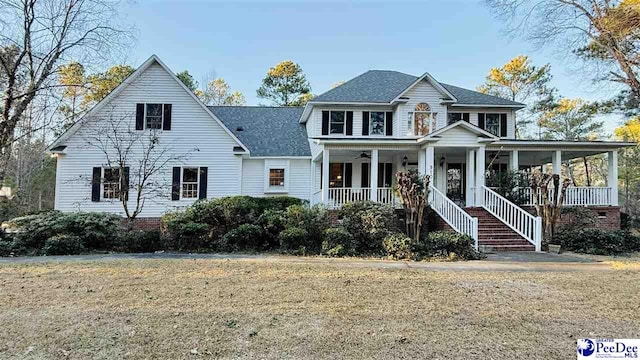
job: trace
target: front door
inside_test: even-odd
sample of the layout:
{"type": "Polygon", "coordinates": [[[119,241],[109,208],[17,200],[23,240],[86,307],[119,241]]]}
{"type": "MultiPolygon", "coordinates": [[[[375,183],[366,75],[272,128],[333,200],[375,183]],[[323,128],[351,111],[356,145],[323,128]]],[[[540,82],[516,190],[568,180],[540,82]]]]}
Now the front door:
{"type": "Polygon", "coordinates": [[[451,200],[457,204],[463,206],[465,202],[465,182],[466,180],[465,167],[463,163],[447,163],[447,171],[446,175],[447,179],[447,187],[446,196],[451,200]]]}

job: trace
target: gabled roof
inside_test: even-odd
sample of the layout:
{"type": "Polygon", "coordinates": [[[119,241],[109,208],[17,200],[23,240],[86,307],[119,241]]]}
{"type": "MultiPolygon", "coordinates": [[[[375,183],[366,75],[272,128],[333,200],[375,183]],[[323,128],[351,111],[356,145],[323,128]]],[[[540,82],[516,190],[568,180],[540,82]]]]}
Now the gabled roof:
{"type": "Polygon", "coordinates": [[[524,107],[524,104],[466,89],[455,86],[437,82],[427,73],[419,77],[395,71],[383,70],[370,70],[314,98],[310,103],[326,102],[347,103],[375,103],[388,104],[392,102],[417,82],[422,79],[433,82],[435,87],[442,91],[444,95],[454,96],[454,105],[477,106],[491,106],[524,107]]]}
{"type": "Polygon", "coordinates": [[[248,147],[252,157],[267,157],[271,156],[286,157],[310,157],[311,153],[305,125],[298,122],[303,111],[303,107],[274,107],[252,106],[209,106],[210,110],[248,147]]]}
{"type": "Polygon", "coordinates": [[[477,135],[485,138],[490,141],[496,141],[500,139],[497,135],[492,134],[485,130],[466,121],[461,120],[454,123],[448,125],[433,132],[422,138],[419,142],[431,140],[440,138],[440,135],[444,133],[453,128],[460,127],[465,129],[477,135]]]}
{"type": "Polygon", "coordinates": [[[196,102],[200,106],[212,117],[214,121],[218,123],[223,129],[244,151],[249,151],[246,147],[207,107],[194,93],[185,86],[183,82],[179,80],[175,74],[155,55],[152,55],[141,65],[120,84],[114,89],[103,99],[99,102],[79,120],[52,143],[47,149],[51,151],[60,146],[81,127],[85,119],[89,119],[96,114],[107,104],[140,76],[146,70],[152,65],[156,63],[166,71],[196,102]]]}

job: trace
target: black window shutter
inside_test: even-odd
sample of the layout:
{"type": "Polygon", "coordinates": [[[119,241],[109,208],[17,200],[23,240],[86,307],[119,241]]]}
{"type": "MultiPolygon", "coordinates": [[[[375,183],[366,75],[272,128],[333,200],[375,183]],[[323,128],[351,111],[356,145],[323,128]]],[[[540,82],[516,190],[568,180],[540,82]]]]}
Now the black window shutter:
{"type": "Polygon", "coordinates": [[[379,163],[378,166],[378,187],[380,188],[384,187],[384,174],[385,164],[383,163],[379,163]]]}
{"type": "Polygon", "coordinates": [[[470,120],[469,113],[463,113],[463,119],[465,122],[469,122],[470,120]]]}
{"type": "Polygon", "coordinates": [[[100,189],[102,172],[102,168],[100,167],[93,167],[92,176],[92,184],[91,201],[94,202],[99,202],[100,200],[100,189]]]}
{"type": "Polygon", "coordinates": [[[391,163],[386,163],[385,166],[385,187],[390,187],[392,183],[392,176],[393,176],[392,172],[392,168],[393,164],[391,163]]]}
{"type": "Polygon", "coordinates": [[[345,167],[344,176],[345,182],[344,186],[348,188],[351,188],[352,186],[352,163],[345,163],[345,167]]]}
{"type": "Polygon", "coordinates": [[[347,111],[346,114],[346,135],[351,136],[349,135],[353,135],[353,111],[347,111]]]}
{"type": "Polygon", "coordinates": [[[500,136],[503,137],[507,137],[507,114],[500,114],[500,136]]]}
{"type": "MultiPolygon", "coordinates": [[[[207,193],[208,171],[208,167],[200,167],[199,170],[200,174],[199,183],[199,199],[206,199],[207,197],[207,193]]],[[[285,176],[287,175],[286,173],[285,176]]]]}
{"type": "Polygon", "coordinates": [[[386,112],[386,122],[385,120],[386,128],[386,136],[392,136],[393,134],[393,112],[386,112]]]}
{"type": "Polygon", "coordinates": [[[123,196],[126,202],[129,198],[129,194],[130,174],[130,168],[126,166],[123,170],[123,174],[121,188],[121,196],[123,196]]]}
{"type": "Polygon", "coordinates": [[[172,110],[172,104],[164,104],[163,119],[163,130],[171,130],[172,110]]]}
{"type": "Polygon", "coordinates": [[[329,133],[329,111],[322,111],[322,135],[328,135],[329,133]]]}
{"type": "Polygon", "coordinates": [[[369,112],[365,111],[363,111],[362,114],[362,135],[369,135],[369,112]]]}
{"type": "Polygon", "coordinates": [[[321,161],[320,166],[320,188],[322,188],[323,180],[323,164],[321,161]]]}
{"type": "Polygon", "coordinates": [[[362,163],[361,166],[361,186],[362,188],[366,188],[370,187],[369,178],[370,176],[369,163],[362,163]]]}
{"type": "Polygon", "coordinates": [[[140,103],[136,104],[136,130],[143,130],[144,128],[144,111],[145,105],[140,103]]]}
{"type": "Polygon", "coordinates": [[[171,195],[171,199],[172,201],[179,200],[180,198],[180,182],[181,168],[179,167],[173,167],[172,191],[171,195]]]}
{"type": "Polygon", "coordinates": [[[485,113],[478,113],[478,127],[482,128],[480,129],[485,129],[485,113]]]}

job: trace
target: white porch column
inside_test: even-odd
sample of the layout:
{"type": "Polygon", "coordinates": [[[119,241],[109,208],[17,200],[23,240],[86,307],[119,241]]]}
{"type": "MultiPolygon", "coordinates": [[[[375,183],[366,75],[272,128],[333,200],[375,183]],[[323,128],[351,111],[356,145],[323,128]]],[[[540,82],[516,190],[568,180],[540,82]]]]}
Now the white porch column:
{"type": "Polygon", "coordinates": [[[426,173],[426,149],[425,149],[420,148],[418,152],[418,173],[422,175],[426,173]]]}
{"type": "Polygon", "coordinates": [[[473,149],[466,149],[466,173],[465,204],[467,207],[474,206],[475,200],[475,196],[474,192],[475,186],[475,177],[474,158],[475,154],[473,149]]]}
{"type": "Polygon", "coordinates": [[[327,204],[329,200],[329,169],[330,171],[329,158],[330,154],[329,150],[325,148],[323,151],[322,166],[322,182],[321,186],[322,194],[322,203],[327,204]]]}
{"type": "Polygon", "coordinates": [[[618,198],[618,150],[609,151],[607,155],[608,161],[608,177],[607,184],[611,189],[611,206],[618,206],[619,203],[618,198]]]}
{"type": "Polygon", "coordinates": [[[516,150],[514,150],[509,153],[509,168],[510,170],[515,172],[519,171],[519,152],[516,150]]]}
{"type": "Polygon", "coordinates": [[[370,166],[371,180],[370,179],[371,187],[371,194],[370,196],[372,201],[376,202],[378,193],[377,194],[378,188],[378,171],[379,153],[378,149],[373,149],[371,152],[371,162],[370,166]]]}
{"type": "Polygon", "coordinates": [[[475,162],[476,168],[476,175],[475,198],[475,206],[478,207],[482,206],[484,204],[483,197],[484,191],[483,193],[482,188],[485,184],[485,148],[486,147],[482,146],[476,149],[476,158],[475,162]]]}
{"type": "Polygon", "coordinates": [[[562,152],[559,150],[557,150],[552,153],[552,173],[562,175],[562,167],[561,158],[562,152]]]}
{"type": "Polygon", "coordinates": [[[425,150],[425,175],[429,175],[430,177],[431,184],[435,186],[434,167],[435,169],[435,158],[434,147],[432,146],[428,146],[425,150]]]}

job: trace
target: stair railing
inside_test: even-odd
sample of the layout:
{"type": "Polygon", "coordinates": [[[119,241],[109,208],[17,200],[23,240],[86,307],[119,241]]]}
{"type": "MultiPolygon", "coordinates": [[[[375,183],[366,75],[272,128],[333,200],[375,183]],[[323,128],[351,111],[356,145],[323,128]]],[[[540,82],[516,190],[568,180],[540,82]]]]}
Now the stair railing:
{"type": "Polygon", "coordinates": [[[535,246],[535,251],[541,251],[542,235],[542,221],[541,217],[537,217],[524,210],[496,192],[484,186],[481,187],[483,203],[482,207],[516,232],[528,241],[535,246]]]}
{"type": "Polygon", "coordinates": [[[478,218],[473,217],[452,201],[431,184],[430,187],[430,198],[429,204],[442,219],[457,232],[466,234],[474,239],[474,246],[477,251],[478,247],[478,218]]]}

